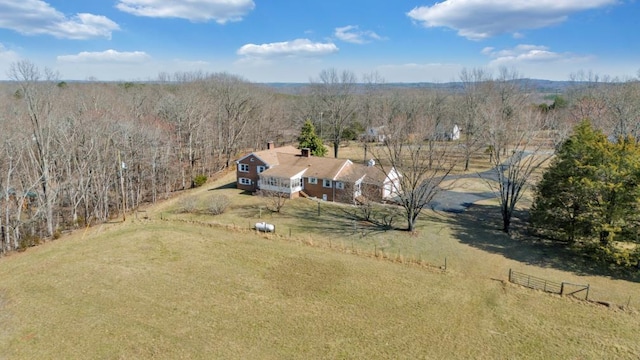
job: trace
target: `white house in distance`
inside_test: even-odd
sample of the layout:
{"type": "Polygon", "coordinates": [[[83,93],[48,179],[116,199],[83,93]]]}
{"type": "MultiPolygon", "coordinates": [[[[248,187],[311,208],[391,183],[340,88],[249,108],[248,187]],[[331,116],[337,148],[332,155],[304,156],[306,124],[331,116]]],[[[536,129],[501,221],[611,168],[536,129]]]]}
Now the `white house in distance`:
{"type": "Polygon", "coordinates": [[[386,140],[387,136],[386,131],[386,127],[384,126],[378,126],[376,127],[368,127],[363,135],[363,140],[369,142],[383,142],[386,140]]]}
{"type": "Polygon", "coordinates": [[[445,130],[443,126],[438,126],[434,134],[427,134],[426,140],[439,141],[455,141],[460,139],[461,135],[461,131],[460,127],[455,123],[451,129],[452,130],[445,130]]]}
{"type": "Polygon", "coordinates": [[[459,140],[461,131],[459,126],[456,124],[454,124],[453,128],[451,133],[450,140],[459,140]]]}
{"type": "MultiPolygon", "coordinates": [[[[426,137],[430,140],[441,141],[455,141],[460,139],[461,135],[461,131],[460,127],[456,124],[454,124],[451,130],[446,130],[439,126],[435,133],[426,137]]],[[[376,127],[368,127],[365,132],[362,136],[362,140],[368,142],[385,142],[388,136],[386,126],[378,126],[376,127]]]]}

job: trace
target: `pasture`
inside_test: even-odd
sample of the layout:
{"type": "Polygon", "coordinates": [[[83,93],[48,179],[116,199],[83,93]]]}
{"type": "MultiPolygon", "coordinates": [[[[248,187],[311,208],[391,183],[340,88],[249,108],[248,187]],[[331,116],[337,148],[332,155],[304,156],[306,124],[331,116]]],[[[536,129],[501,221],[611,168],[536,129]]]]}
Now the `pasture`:
{"type": "MultiPolygon", "coordinates": [[[[426,211],[415,235],[352,219],[350,206],[320,203],[307,199],[290,200],[279,214],[267,211],[264,198],[243,194],[233,186],[233,173],[228,175],[129,217],[127,221],[105,224],[66,235],[61,239],[0,259],[0,359],[45,358],[83,359],[88,358],[258,358],[262,359],[309,358],[639,358],[640,279],[608,277],[578,261],[567,261],[568,252],[526,237],[509,238],[499,230],[499,214],[493,205],[477,205],[460,214],[426,211]],[[591,298],[616,304],[610,307],[531,290],[505,282],[509,268],[552,280],[591,284],[591,298]],[[204,208],[210,196],[226,194],[232,202],[224,214],[215,216],[178,213],[184,197],[195,197],[204,208]],[[277,234],[259,234],[248,228],[258,220],[276,224],[277,234]],[[447,271],[439,270],[446,260],[447,271]]],[[[464,181],[457,189],[461,191],[483,190],[481,182],[464,181]]]]}

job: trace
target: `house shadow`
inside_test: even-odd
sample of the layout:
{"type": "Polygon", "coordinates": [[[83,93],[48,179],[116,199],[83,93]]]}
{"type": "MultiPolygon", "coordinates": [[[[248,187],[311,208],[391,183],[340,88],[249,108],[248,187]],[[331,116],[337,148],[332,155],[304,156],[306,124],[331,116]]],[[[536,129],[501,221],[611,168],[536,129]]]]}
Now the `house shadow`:
{"type": "MultiPolygon", "coordinates": [[[[226,189],[235,189],[237,186],[236,181],[232,181],[232,182],[227,183],[219,186],[208,189],[208,191],[212,191],[226,189]]],[[[246,193],[250,194],[249,192],[246,193]]]]}
{"type": "Polygon", "coordinates": [[[498,254],[510,259],[529,265],[571,272],[577,275],[595,275],[636,282],[640,282],[640,271],[631,269],[620,270],[598,263],[584,255],[579,249],[572,247],[565,243],[545,239],[532,235],[528,226],[527,212],[516,212],[512,220],[511,234],[507,234],[502,231],[502,220],[499,206],[479,205],[474,204],[468,207],[465,211],[456,213],[455,216],[447,217],[451,227],[453,236],[462,243],[490,253],[498,254]]]}

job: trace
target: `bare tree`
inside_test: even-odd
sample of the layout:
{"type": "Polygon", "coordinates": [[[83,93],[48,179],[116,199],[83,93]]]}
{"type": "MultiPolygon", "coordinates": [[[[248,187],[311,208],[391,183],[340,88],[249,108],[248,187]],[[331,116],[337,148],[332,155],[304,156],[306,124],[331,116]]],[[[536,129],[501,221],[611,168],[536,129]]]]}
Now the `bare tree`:
{"type": "Polygon", "coordinates": [[[280,213],[281,210],[289,199],[289,194],[282,192],[262,189],[257,193],[266,200],[268,209],[274,212],[280,213]]]}
{"type": "Polygon", "coordinates": [[[29,121],[32,138],[35,147],[32,157],[38,169],[40,180],[46,225],[46,231],[49,237],[54,234],[54,208],[56,193],[52,177],[52,155],[54,110],[53,91],[56,90],[55,83],[57,76],[48,69],[44,70],[44,78],[37,66],[29,61],[24,60],[12,64],[9,71],[10,78],[18,83],[19,89],[18,97],[23,100],[25,107],[25,114],[29,121]]]}
{"type": "Polygon", "coordinates": [[[175,136],[177,146],[176,153],[181,166],[181,178],[182,188],[194,187],[195,170],[198,160],[203,152],[201,148],[204,142],[202,138],[203,133],[201,130],[207,118],[207,112],[203,106],[207,101],[204,91],[199,91],[198,83],[184,83],[179,88],[175,87],[171,88],[164,96],[159,105],[158,111],[161,118],[169,122],[174,126],[175,136]]]}
{"type": "Polygon", "coordinates": [[[569,109],[570,119],[573,125],[574,125],[585,119],[590,119],[597,124],[602,124],[604,118],[606,113],[606,103],[602,93],[603,89],[600,76],[591,72],[586,73],[582,71],[570,75],[570,79],[572,85],[567,92],[570,105],[569,109]]]}
{"type": "MultiPolygon", "coordinates": [[[[378,116],[379,106],[381,103],[381,99],[385,94],[385,80],[376,72],[363,75],[364,90],[364,94],[358,98],[358,114],[366,131],[373,127],[380,127],[382,124],[375,120],[379,120],[378,116]]],[[[367,162],[370,139],[366,133],[361,139],[364,152],[363,157],[363,161],[367,162]]]]}
{"type": "Polygon", "coordinates": [[[634,79],[630,79],[622,82],[615,78],[611,83],[606,85],[603,95],[607,109],[605,130],[609,130],[610,134],[616,138],[632,136],[636,139],[640,139],[640,83],[634,79]]]}
{"type": "Polygon", "coordinates": [[[356,110],[355,95],[357,83],[357,78],[353,72],[345,70],[340,72],[334,68],[332,68],[321,71],[317,80],[312,80],[311,85],[312,97],[318,101],[322,116],[323,126],[320,127],[329,130],[322,133],[323,137],[327,137],[332,142],[334,151],[334,157],[338,157],[339,147],[343,139],[343,134],[345,130],[350,124],[356,110]]]}
{"type": "Polygon", "coordinates": [[[486,119],[482,118],[480,109],[485,101],[485,89],[490,76],[482,69],[477,68],[471,70],[465,69],[461,70],[460,79],[463,85],[463,92],[458,105],[459,117],[462,123],[462,129],[463,133],[462,142],[464,154],[464,170],[468,171],[471,155],[485,146],[483,139],[486,119]]]}
{"type": "Polygon", "coordinates": [[[448,113],[447,94],[439,90],[431,90],[422,95],[421,97],[425,103],[422,119],[423,127],[426,130],[428,165],[432,169],[439,155],[438,147],[441,141],[445,140],[436,135],[441,133],[445,127],[449,127],[452,132],[453,126],[448,120],[448,113]]]}
{"type": "Polygon", "coordinates": [[[245,81],[239,77],[226,74],[218,74],[210,77],[211,89],[211,94],[217,101],[214,113],[214,131],[217,135],[217,139],[215,139],[217,151],[223,162],[223,168],[229,168],[232,157],[237,155],[238,150],[247,146],[247,142],[243,137],[252,121],[257,118],[257,113],[261,106],[258,100],[254,95],[252,87],[245,81]]]}
{"type": "Polygon", "coordinates": [[[413,232],[418,218],[423,209],[428,206],[432,199],[440,190],[440,184],[451,171],[455,165],[447,155],[450,149],[450,143],[443,143],[437,148],[431,148],[419,137],[412,136],[412,127],[407,114],[414,114],[414,110],[409,107],[389,118],[387,125],[390,129],[389,136],[383,146],[377,148],[374,152],[378,168],[385,174],[389,174],[394,169],[400,174],[399,181],[391,185],[395,200],[404,210],[407,223],[407,230],[413,232]]]}
{"type": "Polygon", "coordinates": [[[553,148],[550,148],[548,143],[539,140],[538,136],[541,113],[531,108],[521,108],[510,117],[508,124],[502,123],[503,119],[500,114],[502,110],[497,106],[485,109],[485,115],[491,119],[488,140],[489,148],[492,153],[493,171],[481,175],[496,194],[499,200],[504,232],[509,233],[513,216],[516,206],[524,194],[535,182],[534,174],[553,154],[553,148]],[[505,131],[497,131],[497,129],[505,129],[505,131]]]}

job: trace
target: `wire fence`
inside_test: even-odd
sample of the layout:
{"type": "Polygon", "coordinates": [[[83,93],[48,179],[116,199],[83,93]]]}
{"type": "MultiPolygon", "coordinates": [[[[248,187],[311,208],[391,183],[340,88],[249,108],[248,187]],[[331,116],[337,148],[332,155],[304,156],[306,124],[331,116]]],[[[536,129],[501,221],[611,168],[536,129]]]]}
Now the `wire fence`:
{"type": "Polygon", "coordinates": [[[580,297],[584,292],[584,299],[588,300],[590,285],[577,284],[566,282],[557,282],[515,271],[511,269],[509,271],[509,281],[513,283],[533,289],[539,290],[550,293],[553,293],[561,295],[570,295],[576,297],[580,297]]]}

